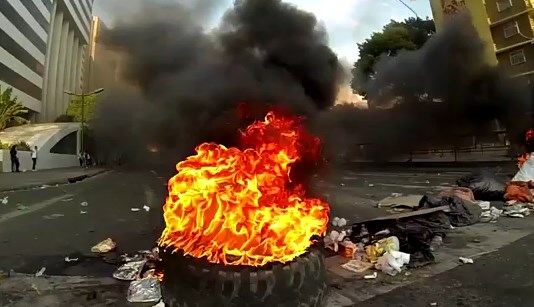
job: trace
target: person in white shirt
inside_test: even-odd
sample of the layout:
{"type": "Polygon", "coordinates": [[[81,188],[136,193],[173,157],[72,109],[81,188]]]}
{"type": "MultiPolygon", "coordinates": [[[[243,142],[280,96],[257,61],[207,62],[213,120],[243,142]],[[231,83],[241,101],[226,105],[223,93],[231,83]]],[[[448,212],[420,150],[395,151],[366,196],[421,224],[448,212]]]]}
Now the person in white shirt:
{"type": "Polygon", "coordinates": [[[31,152],[32,164],[32,170],[34,171],[36,170],[37,156],[37,151],[38,149],[36,145],[32,150],[31,152]]]}

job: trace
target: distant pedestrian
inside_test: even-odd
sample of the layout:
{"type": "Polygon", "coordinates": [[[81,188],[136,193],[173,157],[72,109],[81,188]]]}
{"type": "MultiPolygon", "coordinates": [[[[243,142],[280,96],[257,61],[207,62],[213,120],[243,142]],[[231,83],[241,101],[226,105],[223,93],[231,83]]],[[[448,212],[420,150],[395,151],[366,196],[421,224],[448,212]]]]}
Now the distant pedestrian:
{"type": "Polygon", "coordinates": [[[78,156],[80,167],[83,167],[84,166],[85,156],[85,155],[83,151],[80,151],[78,155],[78,156]]]}
{"type": "Polygon", "coordinates": [[[13,145],[10,150],[11,164],[11,171],[14,172],[20,172],[19,167],[20,169],[20,164],[17,153],[17,149],[16,145],[13,145]]]}
{"type": "Polygon", "coordinates": [[[38,147],[36,146],[35,145],[31,152],[32,164],[32,171],[34,171],[36,170],[37,156],[38,147]]]}
{"type": "Polygon", "coordinates": [[[86,164],[85,166],[86,168],[92,166],[92,159],[91,155],[87,152],[85,154],[85,158],[86,164]]]}

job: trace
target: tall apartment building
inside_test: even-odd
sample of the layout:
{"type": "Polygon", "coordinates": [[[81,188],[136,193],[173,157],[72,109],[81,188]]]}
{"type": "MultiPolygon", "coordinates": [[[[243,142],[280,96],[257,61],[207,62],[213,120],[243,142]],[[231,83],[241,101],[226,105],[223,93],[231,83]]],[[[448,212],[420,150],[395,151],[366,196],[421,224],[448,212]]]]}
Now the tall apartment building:
{"type": "Polygon", "coordinates": [[[85,73],[84,91],[89,92],[98,88],[107,88],[112,87],[116,84],[118,77],[119,55],[105,47],[100,40],[102,34],[109,30],[108,29],[100,17],[94,16],[92,20],[92,27],[88,49],[88,57],[87,70],[85,73]]]}
{"type": "Polygon", "coordinates": [[[30,110],[30,117],[39,121],[52,121],[66,110],[70,99],[63,90],[79,91],[82,85],[84,61],[85,57],[85,47],[88,43],[91,24],[93,0],[0,0],[0,86],[13,88],[14,93],[22,104],[30,110]]]}
{"type": "Polygon", "coordinates": [[[534,83],[534,0],[430,0],[432,10],[437,30],[443,29],[449,17],[466,9],[472,14],[473,24],[481,38],[486,44],[486,55],[488,62],[498,64],[501,69],[511,77],[523,79],[530,83],[534,83]]]}

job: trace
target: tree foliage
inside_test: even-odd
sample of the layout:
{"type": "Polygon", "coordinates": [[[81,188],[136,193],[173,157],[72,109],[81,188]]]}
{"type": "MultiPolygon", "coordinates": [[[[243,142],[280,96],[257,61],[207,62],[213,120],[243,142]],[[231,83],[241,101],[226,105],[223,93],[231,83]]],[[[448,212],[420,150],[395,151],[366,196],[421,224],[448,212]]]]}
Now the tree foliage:
{"type": "Polygon", "coordinates": [[[17,97],[12,96],[13,88],[8,88],[2,91],[0,87],[0,131],[8,127],[24,124],[28,123],[28,120],[24,117],[29,111],[17,101],[17,97]]]}
{"type": "Polygon", "coordinates": [[[96,106],[98,99],[98,95],[93,95],[85,96],[82,101],[82,97],[75,97],[70,103],[66,111],[66,115],[63,119],[69,118],[73,121],[80,122],[82,121],[82,108],[83,110],[83,121],[89,123],[92,121],[95,112],[96,106]],[[83,102],[83,107],[81,106],[83,102]]]}
{"type": "Polygon", "coordinates": [[[360,94],[365,95],[364,86],[367,81],[373,76],[375,64],[382,55],[395,56],[400,50],[415,50],[421,48],[426,42],[435,32],[435,26],[433,20],[429,19],[414,18],[412,17],[400,22],[392,20],[388,24],[383,27],[382,31],[373,33],[370,38],[366,39],[363,43],[358,44],[359,57],[352,70],[353,77],[352,82],[352,88],[360,94]]]}

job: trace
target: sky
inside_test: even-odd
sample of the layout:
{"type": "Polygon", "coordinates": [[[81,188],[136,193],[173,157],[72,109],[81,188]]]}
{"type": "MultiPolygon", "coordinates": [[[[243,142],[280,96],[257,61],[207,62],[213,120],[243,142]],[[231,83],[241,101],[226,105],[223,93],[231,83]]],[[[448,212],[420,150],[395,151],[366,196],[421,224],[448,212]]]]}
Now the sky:
{"type": "MultiPolygon", "coordinates": [[[[291,3],[304,10],[313,13],[326,27],[328,31],[330,47],[337,53],[339,58],[348,63],[354,63],[358,58],[357,43],[361,43],[374,32],[378,31],[392,19],[401,20],[415,15],[398,0],[286,0],[286,2],[291,3]]],[[[103,19],[106,24],[112,24],[115,10],[125,11],[124,2],[134,3],[132,0],[96,0],[93,13],[103,19]]],[[[431,17],[430,0],[403,0],[422,18],[431,17]]],[[[219,0],[220,4],[214,9],[212,22],[215,26],[223,14],[232,4],[233,0],[219,0]]]]}

